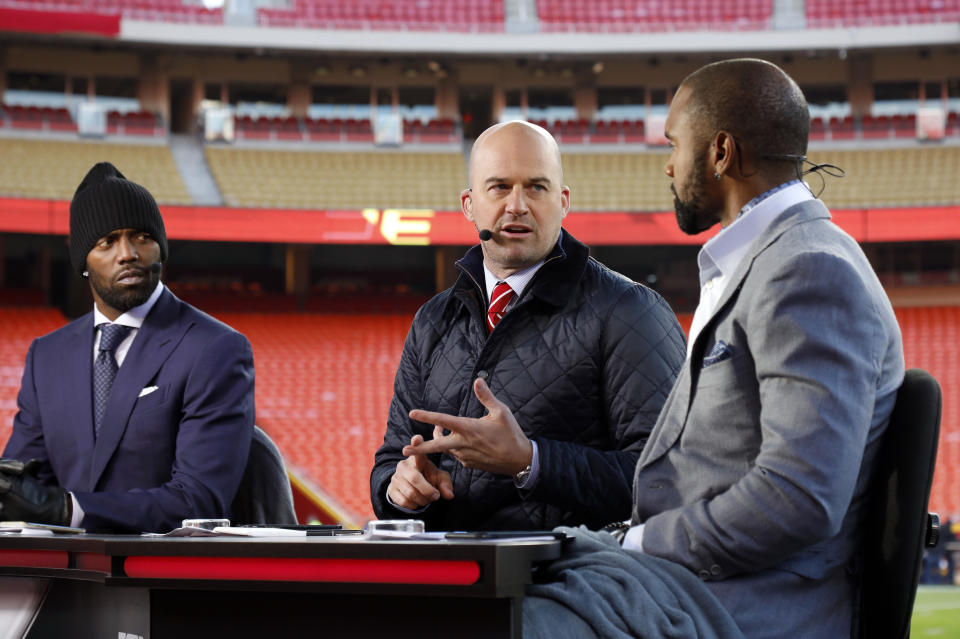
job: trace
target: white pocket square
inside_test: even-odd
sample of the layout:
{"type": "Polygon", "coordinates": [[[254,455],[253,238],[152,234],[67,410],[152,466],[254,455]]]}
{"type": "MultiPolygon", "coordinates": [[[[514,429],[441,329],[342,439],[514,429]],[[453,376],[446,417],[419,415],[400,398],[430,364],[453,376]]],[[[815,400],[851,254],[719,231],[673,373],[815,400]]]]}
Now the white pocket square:
{"type": "Polygon", "coordinates": [[[160,387],[156,386],[149,386],[143,388],[139,393],[138,397],[143,397],[155,391],[160,387]]]}

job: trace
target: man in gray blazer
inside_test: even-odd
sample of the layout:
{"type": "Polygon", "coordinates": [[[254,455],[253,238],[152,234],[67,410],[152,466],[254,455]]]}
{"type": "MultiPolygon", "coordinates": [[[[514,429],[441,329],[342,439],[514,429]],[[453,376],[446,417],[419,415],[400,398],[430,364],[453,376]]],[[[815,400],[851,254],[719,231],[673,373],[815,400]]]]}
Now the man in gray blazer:
{"type": "Polygon", "coordinates": [[[701,296],[689,337],[687,359],[642,454],[635,473],[633,518],[622,544],[638,562],[650,555],[672,561],[699,576],[747,637],[849,637],[854,635],[863,525],[870,476],[904,371],[901,337],[890,303],[858,244],[830,221],[830,213],[801,180],[809,127],[808,106],[797,84],[774,64],[746,58],[709,64],[687,77],[674,97],[665,126],[673,150],[664,171],[671,177],[678,225],[692,235],[720,223],[722,231],[705,244],[699,255],[701,296]]]}

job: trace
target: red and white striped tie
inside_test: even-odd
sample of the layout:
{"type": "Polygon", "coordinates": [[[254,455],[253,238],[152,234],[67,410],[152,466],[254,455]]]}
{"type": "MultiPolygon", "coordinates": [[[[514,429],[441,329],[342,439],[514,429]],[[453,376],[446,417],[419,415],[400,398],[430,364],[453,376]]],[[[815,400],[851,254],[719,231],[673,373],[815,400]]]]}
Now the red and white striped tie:
{"type": "Polygon", "coordinates": [[[491,302],[488,309],[487,318],[487,323],[488,333],[492,331],[502,318],[504,314],[504,310],[511,300],[513,296],[514,292],[506,282],[499,282],[495,287],[492,294],[491,302]]]}

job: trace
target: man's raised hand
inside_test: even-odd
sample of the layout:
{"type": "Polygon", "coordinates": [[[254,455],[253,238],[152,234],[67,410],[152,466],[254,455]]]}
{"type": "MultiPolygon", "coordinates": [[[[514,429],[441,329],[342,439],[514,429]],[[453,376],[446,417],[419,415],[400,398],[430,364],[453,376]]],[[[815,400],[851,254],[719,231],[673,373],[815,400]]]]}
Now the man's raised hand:
{"type": "Polygon", "coordinates": [[[452,455],[466,468],[474,468],[500,474],[514,475],[532,462],[533,446],[520,427],[510,409],[493,395],[484,380],[478,378],[474,381],[473,390],[478,399],[488,409],[488,414],[482,418],[469,418],[416,409],[410,411],[409,418],[436,426],[432,441],[412,442],[402,450],[404,455],[417,456],[440,452],[452,455]],[[442,427],[451,433],[445,436],[437,431],[442,427]]]}

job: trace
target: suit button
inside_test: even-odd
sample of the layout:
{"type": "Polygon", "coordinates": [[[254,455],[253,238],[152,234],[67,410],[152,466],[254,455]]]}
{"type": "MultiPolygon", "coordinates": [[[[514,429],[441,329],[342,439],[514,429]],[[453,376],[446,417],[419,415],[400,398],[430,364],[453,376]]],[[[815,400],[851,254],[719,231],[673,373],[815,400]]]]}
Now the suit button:
{"type": "Polygon", "coordinates": [[[705,570],[701,570],[699,573],[699,577],[703,580],[705,581],[709,579],[711,575],[709,571],[705,570]]]}
{"type": "Polygon", "coordinates": [[[719,565],[715,564],[710,567],[710,570],[711,574],[715,576],[720,574],[721,572],[721,568],[719,565]]]}
{"type": "Polygon", "coordinates": [[[481,370],[477,373],[476,377],[486,381],[488,379],[489,375],[487,371],[485,370],[481,370]]]}

